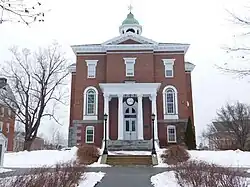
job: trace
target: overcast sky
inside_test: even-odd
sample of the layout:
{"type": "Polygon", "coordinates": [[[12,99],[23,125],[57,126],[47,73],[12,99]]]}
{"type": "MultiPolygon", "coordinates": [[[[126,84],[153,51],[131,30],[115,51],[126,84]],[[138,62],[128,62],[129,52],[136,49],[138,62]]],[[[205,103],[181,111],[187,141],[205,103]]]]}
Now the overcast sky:
{"type": "MultiPolygon", "coordinates": [[[[221,47],[227,44],[235,44],[235,40],[231,37],[237,30],[235,26],[228,21],[229,17],[225,9],[227,9],[239,12],[243,6],[249,5],[246,0],[211,0],[207,1],[195,0],[132,0],[133,12],[136,18],[143,27],[142,35],[158,42],[172,42],[187,43],[191,44],[190,48],[186,55],[186,60],[197,65],[192,74],[194,109],[195,122],[197,135],[201,133],[202,129],[216,117],[216,110],[227,102],[239,101],[250,103],[249,93],[250,89],[250,84],[247,79],[242,80],[236,79],[229,75],[224,75],[215,68],[215,64],[220,65],[227,63],[231,65],[241,66],[238,60],[225,52],[221,47]]],[[[119,35],[119,26],[126,17],[131,0],[73,0],[69,1],[53,0],[44,0],[47,7],[52,10],[47,14],[45,23],[31,25],[31,27],[27,27],[23,25],[13,24],[6,23],[0,26],[0,64],[11,57],[7,49],[14,44],[23,47],[35,47],[48,44],[53,40],[57,40],[63,47],[66,52],[70,62],[75,62],[75,58],[74,54],[71,50],[70,45],[77,44],[100,43],[119,35]]],[[[68,111],[69,107],[65,107],[60,114],[61,119],[64,124],[60,129],[66,134],[68,129],[68,111]]],[[[51,123],[47,123],[42,126],[41,132],[48,136],[51,123]]]]}

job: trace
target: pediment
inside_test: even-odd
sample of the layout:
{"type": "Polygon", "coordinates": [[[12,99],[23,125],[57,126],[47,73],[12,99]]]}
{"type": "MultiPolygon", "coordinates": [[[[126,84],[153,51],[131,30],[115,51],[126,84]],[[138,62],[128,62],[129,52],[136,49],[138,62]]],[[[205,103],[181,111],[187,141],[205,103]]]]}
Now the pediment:
{"type": "Polygon", "coordinates": [[[121,35],[117,37],[111,39],[103,43],[103,45],[111,45],[128,44],[156,44],[158,43],[152,40],[147,38],[146,38],[137,34],[131,33],[127,33],[122,35],[121,35]]]}
{"type": "Polygon", "coordinates": [[[118,43],[119,44],[142,44],[142,43],[131,39],[127,39],[129,40],[126,40],[122,42],[118,43]]]}

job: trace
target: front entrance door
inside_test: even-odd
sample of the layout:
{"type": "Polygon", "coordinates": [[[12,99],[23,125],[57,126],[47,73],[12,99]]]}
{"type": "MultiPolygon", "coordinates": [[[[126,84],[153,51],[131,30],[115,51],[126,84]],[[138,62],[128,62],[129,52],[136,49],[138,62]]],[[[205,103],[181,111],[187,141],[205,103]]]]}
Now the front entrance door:
{"type": "Polygon", "coordinates": [[[129,118],[125,119],[125,140],[136,140],[136,119],[132,118],[129,118]]]}

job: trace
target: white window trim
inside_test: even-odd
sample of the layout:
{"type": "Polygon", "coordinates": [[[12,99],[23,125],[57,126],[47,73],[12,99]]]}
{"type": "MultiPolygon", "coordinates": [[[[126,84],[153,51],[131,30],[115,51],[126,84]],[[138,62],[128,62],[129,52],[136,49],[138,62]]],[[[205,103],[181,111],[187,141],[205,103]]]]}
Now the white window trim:
{"type": "Polygon", "coordinates": [[[98,118],[98,91],[95,87],[91,86],[87,87],[84,91],[83,98],[84,96],[83,103],[83,120],[97,120],[98,118]],[[87,93],[89,89],[93,89],[96,93],[96,97],[95,110],[95,115],[87,115],[87,93]]]}
{"type": "Polygon", "coordinates": [[[87,64],[87,68],[88,66],[87,71],[87,78],[92,79],[96,78],[96,68],[98,60],[85,60],[87,64]],[[91,65],[95,67],[95,73],[93,77],[91,76],[89,76],[89,68],[91,65]]]}
{"type": "Polygon", "coordinates": [[[176,126],[172,125],[168,125],[167,128],[167,137],[168,143],[176,143],[177,141],[176,128],[176,126]],[[175,134],[174,133],[175,136],[175,141],[170,141],[169,138],[169,129],[172,129],[173,127],[175,134]]]}
{"type": "Polygon", "coordinates": [[[9,107],[8,110],[8,116],[11,117],[12,111],[9,107]]]}
{"type": "Polygon", "coordinates": [[[136,61],[136,57],[132,58],[123,58],[126,66],[126,77],[134,77],[135,74],[135,70],[134,66],[136,61]],[[128,75],[127,72],[127,63],[129,63],[133,64],[133,75],[128,75]]]}
{"type": "Polygon", "coordinates": [[[175,59],[162,59],[163,63],[165,67],[164,72],[166,78],[173,78],[174,76],[174,65],[175,59]],[[171,70],[172,72],[172,76],[167,76],[166,71],[167,70],[171,70]]]}
{"type": "Polygon", "coordinates": [[[174,86],[170,85],[166,86],[163,90],[162,95],[163,93],[163,111],[164,119],[179,119],[178,112],[178,94],[177,90],[174,86]],[[173,89],[175,94],[175,109],[176,111],[175,112],[177,113],[173,114],[167,114],[166,109],[166,93],[165,93],[167,89],[173,89]]]}
{"type": "Polygon", "coordinates": [[[3,132],[3,123],[4,122],[0,121],[0,132],[3,132]]]}
{"type": "Polygon", "coordinates": [[[85,143],[94,143],[95,135],[95,130],[94,126],[86,126],[85,135],[85,143]],[[93,141],[87,141],[87,130],[89,129],[93,130],[93,141]]]}

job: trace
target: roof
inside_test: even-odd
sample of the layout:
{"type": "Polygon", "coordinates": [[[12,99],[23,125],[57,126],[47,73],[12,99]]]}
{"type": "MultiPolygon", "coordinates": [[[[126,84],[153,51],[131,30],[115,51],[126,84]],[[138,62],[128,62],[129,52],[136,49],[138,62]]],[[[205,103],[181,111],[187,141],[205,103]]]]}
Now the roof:
{"type": "Polygon", "coordinates": [[[127,17],[122,23],[122,25],[129,24],[138,24],[139,26],[139,22],[135,19],[133,14],[130,12],[127,16],[127,17]]]}

